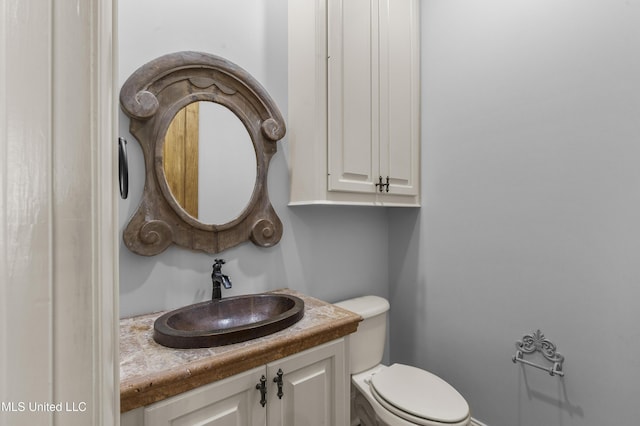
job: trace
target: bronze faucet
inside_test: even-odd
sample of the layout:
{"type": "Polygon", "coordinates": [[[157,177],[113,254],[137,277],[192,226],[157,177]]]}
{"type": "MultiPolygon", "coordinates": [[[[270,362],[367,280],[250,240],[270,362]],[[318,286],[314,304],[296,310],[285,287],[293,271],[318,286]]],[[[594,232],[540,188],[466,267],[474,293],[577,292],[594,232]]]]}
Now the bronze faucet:
{"type": "Polygon", "coordinates": [[[233,286],[228,276],[223,274],[221,270],[222,265],[226,263],[224,259],[215,259],[213,266],[212,279],[213,288],[212,293],[212,300],[219,300],[222,298],[221,293],[221,286],[224,286],[225,289],[229,289],[233,286]]]}

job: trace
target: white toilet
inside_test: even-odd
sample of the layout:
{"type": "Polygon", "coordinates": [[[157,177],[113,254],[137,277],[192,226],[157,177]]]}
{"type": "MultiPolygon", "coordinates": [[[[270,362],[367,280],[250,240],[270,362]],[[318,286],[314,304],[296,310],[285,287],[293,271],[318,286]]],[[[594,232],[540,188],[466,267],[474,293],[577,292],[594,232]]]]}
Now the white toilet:
{"type": "Polygon", "coordinates": [[[449,384],[437,376],[422,369],[401,364],[381,365],[386,337],[387,314],[390,306],[386,299],[376,296],[364,296],[335,303],[340,307],[358,314],[363,317],[356,333],[350,335],[350,355],[352,382],[351,391],[351,424],[366,426],[382,425],[389,426],[465,426],[470,425],[470,409],[464,398],[449,384]]]}

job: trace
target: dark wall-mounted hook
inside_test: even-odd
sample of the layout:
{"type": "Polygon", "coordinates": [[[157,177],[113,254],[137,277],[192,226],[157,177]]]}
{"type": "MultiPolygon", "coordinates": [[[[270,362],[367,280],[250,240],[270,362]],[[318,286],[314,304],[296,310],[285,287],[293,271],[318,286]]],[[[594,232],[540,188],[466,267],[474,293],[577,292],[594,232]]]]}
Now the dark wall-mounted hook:
{"type": "Polygon", "coordinates": [[[119,180],[120,194],[122,199],[127,199],[128,195],[128,159],[126,147],[127,142],[125,138],[120,137],[118,138],[119,152],[119,180]]]}

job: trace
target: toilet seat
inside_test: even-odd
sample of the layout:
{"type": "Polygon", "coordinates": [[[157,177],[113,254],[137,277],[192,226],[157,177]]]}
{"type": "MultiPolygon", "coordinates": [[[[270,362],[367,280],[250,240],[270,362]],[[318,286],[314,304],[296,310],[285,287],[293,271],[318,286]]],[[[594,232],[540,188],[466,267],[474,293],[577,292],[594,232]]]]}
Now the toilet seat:
{"type": "Polygon", "coordinates": [[[394,364],[380,370],[372,376],[369,385],[371,393],[382,406],[397,416],[415,424],[430,426],[434,424],[455,425],[466,425],[469,418],[469,406],[463,397],[449,384],[437,376],[424,370],[414,367],[401,364],[394,364]]]}

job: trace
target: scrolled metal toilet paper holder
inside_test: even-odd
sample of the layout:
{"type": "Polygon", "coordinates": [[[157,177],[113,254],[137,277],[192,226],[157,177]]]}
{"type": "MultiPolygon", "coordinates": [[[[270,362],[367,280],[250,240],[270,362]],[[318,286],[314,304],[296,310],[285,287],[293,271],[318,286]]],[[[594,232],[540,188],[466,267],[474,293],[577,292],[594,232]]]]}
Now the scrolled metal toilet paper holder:
{"type": "Polygon", "coordinates": [[[556,375],[562,377],[564,376],[563,366],[564,356],[556,351],[556,345],[547,339],[545,337],[539,329],[535,333],[529,334],[523,336],[522,340],[516,342],[516,354],[511,358],[514,363],[519,362],[546,371],[552,376],[556,375]],[[541,352],[545,359],[553,363],[552,367],[546,367],[524,359],[524,354],[531,354],[537,352],[541,352]]]}

